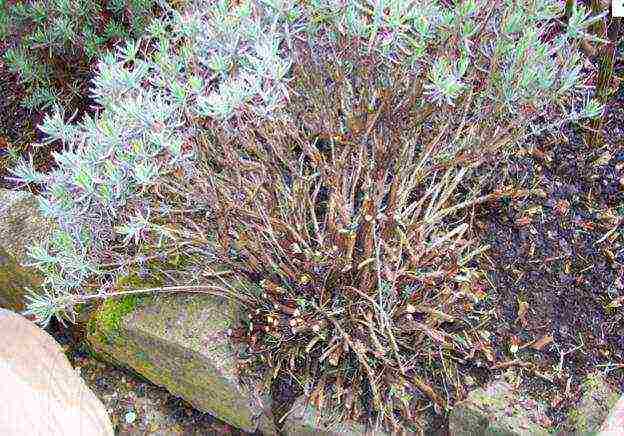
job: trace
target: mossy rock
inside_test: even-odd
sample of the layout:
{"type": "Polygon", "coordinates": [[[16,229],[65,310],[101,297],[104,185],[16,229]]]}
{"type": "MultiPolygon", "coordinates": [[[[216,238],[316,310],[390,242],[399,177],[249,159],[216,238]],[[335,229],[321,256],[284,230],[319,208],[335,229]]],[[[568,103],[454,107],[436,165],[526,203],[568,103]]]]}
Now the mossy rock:
{"type": "Polygon", "coordinates": [[[267,434],[275,433],[270,410],[270,397],[260,380],[252,385],[242,383],[238,377],[236,351],[229,338],[229,330],[237,326],[239,307],[231,301],[206,295],[176,294],[156,297],[127,297],[105,301],[91,319],[88,326],[87,341],[97,355],[115,364],[129,368],[157,385],[165,387],[173,394],[182,398],[195,407],[247,432],[253,432],[260,428],[267,434]]]}

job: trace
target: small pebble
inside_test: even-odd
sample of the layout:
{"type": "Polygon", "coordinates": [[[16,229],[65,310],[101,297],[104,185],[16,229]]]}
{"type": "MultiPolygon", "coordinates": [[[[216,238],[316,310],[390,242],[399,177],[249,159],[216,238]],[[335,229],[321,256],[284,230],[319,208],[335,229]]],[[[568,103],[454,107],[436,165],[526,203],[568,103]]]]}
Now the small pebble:
{"type": "Polygon", "coordinates": [[[127,424],[131,424],[136,420],[137,416],[135,412],[131,411],[130,411],[125,414],[125,421],[127,424]]]}

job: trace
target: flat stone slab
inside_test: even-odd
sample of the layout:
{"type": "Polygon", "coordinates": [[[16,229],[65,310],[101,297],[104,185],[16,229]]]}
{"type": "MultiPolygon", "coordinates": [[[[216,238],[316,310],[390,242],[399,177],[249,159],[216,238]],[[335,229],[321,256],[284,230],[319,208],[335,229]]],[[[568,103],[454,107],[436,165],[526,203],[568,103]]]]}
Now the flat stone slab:
{"type": "Polygon", "coordinates": [[[229,338],[228,331],[236,326],[238,309],[236,304],[227,300],[204,295],[176,295],[149,297],[142,300],[128,297],[120,300],[108,300],[94,315],[88,326],[87,340],[95,351],[114,363],[131,368],[155,384],[166,388],[173,394],[182,398],[197,408],[247,432],[254,432],[260,427],[266,435],[275,433],[270,410],[270,396],[263,389],[260,382],[251,387],[240,382],[237,372],[236,351],[229,338]]]}
{"type": "Polygon", "coordinates": [[[476,389],[469,394],[468,398],[455,405],[449,417],[449,433],[454,436],[494,435],[503,436],[538,436],[551,434],[547,429],[550,425],[550,419],[544,414],[545,406],[520,394],[507,381],[499,380],[483,388],[476,389]]]}
{"type": "Polygon", "coordinates": [[[95,436],[113,436],[114,432],[106,410],[102,404],[74,370],[58,344],[50,335],[22,316],[8,310],[0,309],[0,335],[2,342],[0,349],[0,426],[0,434],[5,436],[40,435],[59,436],[63,435],[74,436],[86,435],[95,436]]]}

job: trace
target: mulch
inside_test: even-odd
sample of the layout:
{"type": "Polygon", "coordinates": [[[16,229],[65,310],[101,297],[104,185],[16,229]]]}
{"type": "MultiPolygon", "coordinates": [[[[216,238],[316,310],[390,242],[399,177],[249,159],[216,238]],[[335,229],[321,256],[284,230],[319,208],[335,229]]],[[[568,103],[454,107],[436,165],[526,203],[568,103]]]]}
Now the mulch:
{"type": "MultiPolygon", "coordinates": [[[[540,138],[522,148],[509,159],[484,190],[505,186],[514,189],[532,189],[541,191],[539,195],[523,198],[503,198],[476,211],[477,235],[490,248],[479,260],[490,288],[487,309],[492,312],[488,327],[493,332],[492,343],[498,363],[509,363],[523,372],[525,388],[550,406],[550,415],[555,425],[561,422],[580,394],[579,384],[586,375],[595,371],[606,371],[608,382],[624,392],[624,238],[624,81],[609,103],[604,128],[604,145],[590,148],[583,139],[583,130],[570,125],[551,138],[540,138]]],[[[501,371],[493,371],[489,376],[496,376],[501,371]]]]}

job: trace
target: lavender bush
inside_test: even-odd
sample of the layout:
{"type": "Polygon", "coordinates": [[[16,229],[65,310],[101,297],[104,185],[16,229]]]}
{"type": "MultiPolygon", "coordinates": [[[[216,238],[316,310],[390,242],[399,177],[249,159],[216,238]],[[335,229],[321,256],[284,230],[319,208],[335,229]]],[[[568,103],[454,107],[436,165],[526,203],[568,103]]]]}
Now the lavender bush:
{"type": "Polygon", "coordinates": [[[49,240],[31,248],[31,258],[47,277],[42,290],[31,295],[28,311],[44,324],[53,316],[72,320],[78,302],[147,290],[114,289],[115,279],[136,267],[145,277],[155,273],[151,260],[183,255],[186,265],[170,275],[171,284],[149,292],[204,291],[238,299],[247,313],[245,328],[233,334],[249,343],[249,351],[274,370],[287,369],[318,402],[333,406],[337,419],[352,418],[395,430],[419,427],[419,410],[429,404],[442,412],[459,392],[456,362],[474,357],[479,341],[471,336],[472,308],[481,297],[479,275],[469,262],[483,247],[474,246],[462,209],[493,196],[477,197],[466,188],[472,169],[500,156],[537,132],[600,114],[601,110],[588,96],[578,45],[594,20],[582,7],[574,8],[568,27],[562,28],[560,2],[545,0],[527,2],[466,0],[448,7],[444,2],[387,0],[231,1],[195,1],[183,14],[170,9],[139,41],[130,41],[100,61],[91,93],[101,108],[95,116],[73,122],[60,108],[40,126],[52,141],[61,140],[65,150],[55,156],[57,168],[47,175],[36,172],[28,161],[12,170],[17,181],[42,185],[41,211],[58,222],[60,228],[49,240]],[[349,382],[355,398],[345,395],[344,385],[349,382]],[[445,396],[436,387],[447,386],[445,396]]]}

